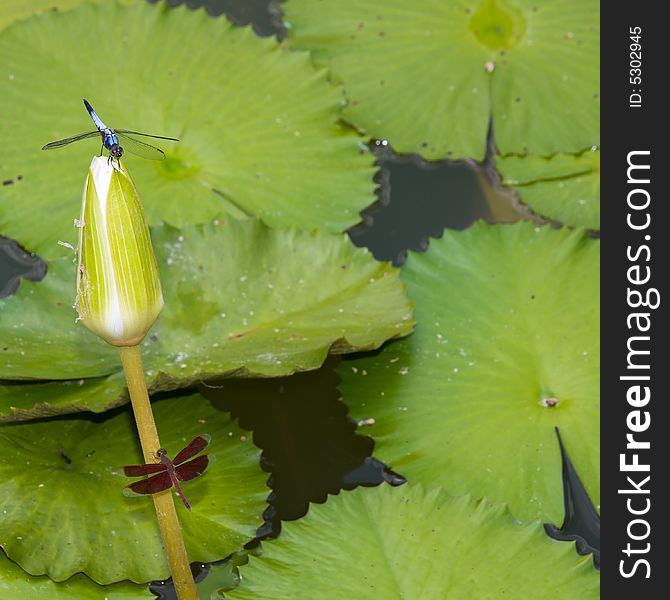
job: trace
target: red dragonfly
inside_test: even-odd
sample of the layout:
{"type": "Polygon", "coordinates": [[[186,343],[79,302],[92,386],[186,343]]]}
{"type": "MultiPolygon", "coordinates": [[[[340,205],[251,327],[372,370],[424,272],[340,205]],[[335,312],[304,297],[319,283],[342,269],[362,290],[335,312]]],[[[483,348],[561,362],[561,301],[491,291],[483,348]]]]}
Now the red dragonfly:
{"type": "Polygon", "coordinates": [[[171,460],[167,455],[167,451],[163,447],[157,451],[156,456],[160,462],[140,465],[130,465],[122,467],[126,476],[135,477],[151,475],[147,478],[125,486],[137,494],[154,494],[174,486],[176,491],[190,512],[191,508],[179,485],[179,481],[183,482],[191,480],[202,474],[208,466],[209,458],[207,454],[192,458],[206,448],[212,437],[208,434],[202,434],[197,436],[171,460]]]}

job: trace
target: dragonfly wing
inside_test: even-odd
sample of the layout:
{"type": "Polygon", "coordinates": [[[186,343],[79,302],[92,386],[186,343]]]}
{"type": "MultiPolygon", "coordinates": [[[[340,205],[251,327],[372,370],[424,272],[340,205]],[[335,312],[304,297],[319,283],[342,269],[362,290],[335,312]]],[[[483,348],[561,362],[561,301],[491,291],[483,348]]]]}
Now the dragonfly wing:
{"type": "Polygon", "coordinates": [[[49,143],[42,147],[42,150],[46,150],[58,148],[80,140],[100,136],[100,132],[96,130],[96,131],[89,132],[81,134],[60,140],[49,143]]]}
{"type": "Polygon", "coordinates": [[[166,470],[165,464],[157,463],[151,463],[153,464],[135,465],[122,466],[125,475],[129,477],[135,477],[144,476],[157,473],[166,470]]]}
{"type": "Polygon", "coordinates": [[[176,455],[172,462],[176,465],[182,463],[200,452],[210,443],[212,437],[208,434],[202,434],[197,436],[183,449],[176,455]]]}
{"type": "Polygon", "coordinates": [[[116,133],[135,135],[152,138],[173,141],[179,141],[179,139],[177,138],[162,136],[153,135],[139,132],[122,129],[118,130],[117,128],[116,133]]]}
{"type": "Polygon", "coordinates": [[[138,494],[154,494],[172,487],[172,481],[168,472],[163,472],[143,480],[134,482],[126,486],[129,489],[138,494]]]}
{"type": "Polygon", "coordinates": [[[209,459],[208,455],[202,455],[176,467],[175,472],[177,478],[181,481],[189,481],[201,475],[206,469],[209,463],[209,459]]]}
{"type": "Polygon", "coordinates": [[[135,139],[117,130],[114,130],[121,139],[121,144],[124,149],[142,158],[153,160],[161,160],[165,158],[165,155],[163,151],[155,147],[135,139]]]}

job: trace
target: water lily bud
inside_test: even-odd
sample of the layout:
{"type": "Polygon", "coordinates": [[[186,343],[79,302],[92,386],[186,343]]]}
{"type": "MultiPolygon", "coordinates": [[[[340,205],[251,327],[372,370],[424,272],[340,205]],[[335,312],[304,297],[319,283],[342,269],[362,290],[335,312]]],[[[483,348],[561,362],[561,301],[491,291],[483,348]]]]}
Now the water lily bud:
{"type": "Polygon", "coordinates": [[[117,346],[134,346],[144,338],[163,307],[163,299],[157,266],[139,195],[123,163],[113,163],[105,157],[93,157],[84,189],[81,218],[76,224],[79,228],[77,291],[75,306],[84,325],[108,343],[117,346]]]}

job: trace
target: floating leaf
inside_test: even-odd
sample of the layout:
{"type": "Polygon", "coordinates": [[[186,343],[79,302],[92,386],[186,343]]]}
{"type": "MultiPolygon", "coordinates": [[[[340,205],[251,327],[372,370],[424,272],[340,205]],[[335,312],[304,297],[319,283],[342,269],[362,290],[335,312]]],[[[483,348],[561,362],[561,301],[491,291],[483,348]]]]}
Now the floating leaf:
{"type": "Polygon", "coordinates": [[[100,586],[84,575],[78,574],[63,582],[55,582],[45,576],[34,577],[30,575],[6,558],[4,554],[0,549],[0,592],[4,598],[10,598],[14,600],[35,600],[35,598],[47,598],[51,600],[95,600],[101,598],[108,600],[155,600],[155,596],[149,590],[147,585],[140,585],[127,582],[123,582],[107,586],[100,586]]]}
{"type": "MultiPolygon", "coordinates": [[[[154,600],[162,587],[154,582],[151,586],[153,593],[147,584],[136,584],[126,581],[104,586],[97,584],[85,575],[77,574],[62,582],[56,582],[45,576],[31,576],[7,558],[0,549],[0,590],[4,597],[14,600],[33,600],[37,597],[53,600],[134,600],[154,600]]],[[[217,590],[234,588],[240,583],[236,567],[247,562],[247,551],[242,551],[233,555],[232,560],[228,560],[221,564],[209,564],[201,563],[200,573],[194,572],[199,597],[205,599],[219,598],[217,590]]],[[[172,581],[167,580],[164,586],[166,590],[173,587],[172,581]]],[[[171,592],[165,592],[168,597],[171,592]]]]}
{"type": "Polygon", "coordinates": [[[444,239],[432,241],[426,254],[412,254],[402,272],[411,298],[416,302],[417,331],[410,338],[387,346],[379,355],[343,362],[339,372],[343,380],[340,388],[355,420],[374,418],[375,423],[364,430],[376,440],[375,456],[412,482],[436,482],[453,494],[469,493],[508,503],[515,517],[561,523],[563,515],[561,461],[553,427],[558,425],[568,452],[594,504],[599,504],[599,243],[579,231],[536,228],[530,223],[490,226],[481,223],[464,232],[445,232],[444,239]]]}
{"type": "Polygon", "coordinates": [[[293,46],[313,50],[316,63],[331,68],[334,81],[342,83],[348,103],[343,116],[373,137],[388,139],[397,152],[418,152],[428,158],[463,157],[484,158],[487,127],[491,118],[497,144],[502,153],[531,153],[547,155],[557,152],[575,152],[599,143],[599,6],[597,1],[543,2],[498,0],[441,2],[433,0],[419,0],[409,3],[404,0],[341,0],[335,3],[291,0],[284,8],[293,46]]]}
{"type": "Polygon", "coordinates": [[[452,498],[437,488],[426,492],[419,486],[406,485],[398,489],[385,486],[345,493],[321,506],[312,505],[307,516],[299,521],[284,524],[280,538],[264,543],[261,557],[250,556],[248,565],[240,568],[241,586],[229,593],[230,598],[238,600],[277,598],[354,598],[362,600],[385,598],[447,598],[454,600],[513,598],[538,598],[538,584],[542,587],[541,596],[555,600],[579,598],[583,600],[599,598],[599,575],[591,566],[590,559],[577,557],[572,544],[556,542],[545,537],[540,522],[520,525],[511,518],[506,507],[473,502],[469,497],[452,498]]]}
{"type": "MultiPolygon", "coordinates": [[[[122,475],[120,465],[144,463],[129,409],[104,421],[81,418],[62,419],[0,426],[0,500],[2,525],[0,543],[10,558],[34,575],[46,575],[59,582],[80,571],[102,585],[127,579],[140,583],[167,577],[168,573],[153,505],[147,496],[128,498],[122,494],[123,487],[132,481],[122,475]]],[[[163,445],[172,456],[197,434],[207,432],[213,437],[208,451],[216,460],[202,476],[184,485],[184,491],[193,509],[190,514],[176,497],[176,503],[190,561],[207,561],[222,559],[251,539],[260,524],[267,494],[266,479],[259,466],[260,453],[227,414],[216,410],[201,396],[194,395],[155,402],[153,408],[163,445]]]]}
{"type": "MultiPolygon", "coordinates": [[[[397,271],[387,263],[377,263],[365,249],[356,249],[344,235],[271,229],[256,220],[232,221],[175,230],[168,226],[154,228],[153,237],[166,305],[148,338],[143,343],[143,358],[152,391],[178,388],[215,375],[278,376],[319,367],[328,354],[377,348],[387,339],[408,334],[412,328],[411,309],[397,271]]],[[[43,283],[24,282],[16,295],[0,301],[1,377],[7,379],[67,379],[71,382],[16,384],[0,387],[0,417],[22,418],[82,410],[100,411],[126,401],[118,353],[74,321],[76,314],[70,303],[74,293],[75,267],[69,255],[53,262],[43,283]]]]}
{"type": "Polygon", "coordinates": [[[127,7],[113,1],[81,6],[62,14],[49,13],[18,23],[0,34],[0,114],[0,180],[17,179],[16,185],[0,187],[0,231],[48,259],[59,255],[58,239],[74,243],[72,219],[78,215],[84,176],[92,154],[99,150],[99,140],[82,141],[48,153],[40,149],[47,142],[95,129],[81,101],[88,98],[107,125],[180,138],[180,143],[155,141],[167,152],[167,160],[153,161],[129,157],[128,163],[152,225],[164,221],[176,226],[207,221],[222,213],[259,215],[268,225],[318,227],[339,232],[361,220],[358,212],[373,200],[373,159],[356,134],[336,122],[341,103],[341,93],[327,82],[325,71],[314,71],[307,53],[289,51],[273,39],[259,39],[250,28],[238,29],[223,19],[210,19],[203,10],[191,11],[184,7],[169,10],[137,0],[127,7]]]}
{"type": "Polygon", "coordinates": [[[82,3],[82,0],[4,0],[0,5],[0,31],[14,22],[25,18],[34,15],[51,10],[63,11],[82,3]]]}
{"type": "Polygon", "coordinates": [[[578,155],[555,155],[549,158],[535,156],[517,157],[502,157],[495,163],[502,176],[503,184],[516,189],[524,203],[530,206],[536,213],[572,226],[579,226],[594,229],[600,229],[600,151],[588,151],[578,155]]]}
{"type": "Polygon", "coordinates": [[[34,382],[0,381],[0,422],[24,420],[83,411],[101,412],[129,400],[125,396],[125,379],[122,371],[117,371],[107,377],[87,378],[59,381],[38,381],[34,382]]]}

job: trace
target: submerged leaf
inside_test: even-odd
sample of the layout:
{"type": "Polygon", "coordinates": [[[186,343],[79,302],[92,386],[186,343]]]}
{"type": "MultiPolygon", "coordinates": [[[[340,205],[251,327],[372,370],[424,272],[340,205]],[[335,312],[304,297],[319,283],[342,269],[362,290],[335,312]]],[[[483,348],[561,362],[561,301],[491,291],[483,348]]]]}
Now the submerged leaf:
{"type": "Polygon", "coordinates": [[[261,557],[250,556],[248,565],[240,567],[241,584],[228,595],[235,600],[265,600],[269,598],[306,598],[374,600],[385,598],[415,598],[460,600],[514,598],[595,599],[599,598],[599,576],[587,559],[576,556],[572,544],[554,542],[546,537],[539,522],[521,525],[513,520],[504,506],[493,506],[484,501],[476,503],[468,497],[452,498],[438,488],[426,491],[420,486],[407,485],[396,489],[387,486],[344,493],[321,506],[312,505],[307,516],[299,521],[286,523],[279,539],[264,543],[261,557]]]}
{"type": "Polygon", "coordinates": [[[481,223],[464,232],[446,232],[441,240],[432,241],[426,254],[412,254],[401,272],[416,306],[417,331],[410,338],[389,345],[378,355],[344,362],[340,368],[342,396],[356,420],[374,418],[374,424],[364,430],[376,440],[375,455],[411,482],[438,483],[452,494],[469,493],[508,503],[513,514],[520,519],[542,518],[545,522],[561,523],[563,514],[560,452],[555,440],[554,425],[559,427],[574,464],[594,504],[599,505],[599,243],[579,231],[540,229],[529,223],[490,226],[481,223]]]}

